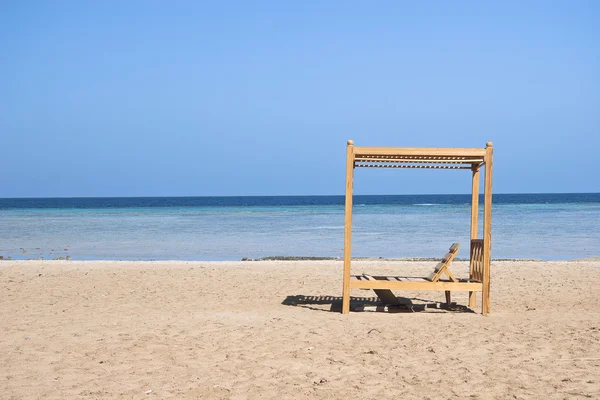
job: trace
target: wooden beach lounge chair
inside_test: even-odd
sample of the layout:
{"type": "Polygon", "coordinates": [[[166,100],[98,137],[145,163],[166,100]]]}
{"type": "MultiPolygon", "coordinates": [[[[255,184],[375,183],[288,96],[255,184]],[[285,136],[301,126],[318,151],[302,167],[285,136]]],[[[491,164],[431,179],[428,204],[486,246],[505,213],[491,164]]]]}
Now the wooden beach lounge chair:
{"type": "MultiPolygon", "coordinates": [[[[416,281],[417,279],[426,280],[432,282],[438,282],[444,273],[447,276],[448,280],[454,282],[458,282],[449,269],[451,263],[458,253],[460,243],[453,243],[448,252],[442,258],[428,277],[422,278],[390,277],[385,277],[389,280],[390,278],[397,280],[416,281]]],[[[394,293],[389,289],[373,289],[377,296],[384,305],[394,305],[398,304],[398,300],[394,293]]],[[[370,275],[364,274],[353,278],[360,280],[364,279],[370,281],[376,281],[377,279],[370,275]]],[[[449,305],[451,301],[450,291],[446,291],[446,301],[449,305]]]]}
{"type": "Polygon", "coordinates": [[[493,144],[489,141],[484,148],[412,148],[390,147],[358,147],[349,139],[347,148],[346,167],[345,219],[344,242],[344,257],[342,303],[342,314],[348,314],[350,310],[350,289],[373,289],[384,304],[394,304],[398,301],[391,290],[425,290],[446,291],[446,301],[450,303],[450,291],[464,291],[469,293],[469,308],[476,307],[476,293],[481,293],[481,314],[489,314],[490,306],[492,184],[493,144]],[[419,169],[464,170],[470,171],[472,176],[470,236],[470,270],[469,277],[465,279],[457,279],[448,268],[458,252],[459,244],[455,242],[430,275],[426,277],[395,277],[360,275],[351,275],[352,217],[354,174],[356,168],[400,168],[419,169]],[[484,196],[483,219],[483,233],[481,239],[478,233],[479,201],[479,187],[483,175],[484,196]],[[485,174],[479,174],[483,168],[485,174]]]}

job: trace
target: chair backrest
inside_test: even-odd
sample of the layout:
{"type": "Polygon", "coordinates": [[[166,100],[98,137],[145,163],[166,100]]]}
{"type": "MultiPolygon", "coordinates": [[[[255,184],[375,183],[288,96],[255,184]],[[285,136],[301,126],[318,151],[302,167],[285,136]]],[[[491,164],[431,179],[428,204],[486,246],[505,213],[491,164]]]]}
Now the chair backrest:
{"type": "Polygon", "coordinates": [[[483,257],[483,239],[471,239],[470,258],[470,279],[481,281],[483,280],[483,272],[484,268],[483,257]]]}
{"type": "Polygon", "coordinates": [[[445,254],[437,265],[434,270],[427,278],[429,280],[434,282],[439,280],[442,274],[446,272],[452,280],[454,280],[451,274],[447,269],[450,264],[457,254],[461,243],[453,243],[450,247],[448,253],[445,254]]]}

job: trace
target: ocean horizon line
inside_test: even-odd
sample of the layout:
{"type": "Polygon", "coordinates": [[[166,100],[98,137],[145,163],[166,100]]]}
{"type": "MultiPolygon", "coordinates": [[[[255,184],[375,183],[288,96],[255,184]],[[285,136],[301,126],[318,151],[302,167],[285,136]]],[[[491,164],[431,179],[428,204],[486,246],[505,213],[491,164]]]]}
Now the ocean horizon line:
{"type": "MultiPolygon", "coordinates": [[[[102,197],[44,198],[0,198],[0,210],[51,209],[132,209],[141,208],[145,209],[208,208],[248,208],[315,207],[343,207],[345,200],[345,195],[291,195],[289,196],[201,196],[179,197],[102,197]]],[[[471,194],[444,194],[440,195],[432,194],[410,195],[362,195],[358,194],[353,196],[355,206],[381,206],[454,206],[469,205],[471,201],[471,194]]],[[[492,200],[496,206],[502,205],[561,204],[593,204],[600,203],[600,193],[573,193],[557,194],[547,193],[511,194],[495,193],[492,200]]],[[[483,194],[479,194],[480,202],[482,202],[483,194]]]]}
{"type": "MultiPolygon", "coordinates": [[[[144,199],[185,198],[254,198],[277,197],[334,197],[338,196],[343,197],[346,195],[342,194],[299,194],[291,195],[287,194],[279,195],[275,194],[255,195],[162,195],[158,196],[154,195],[144,196],[38,196],[24,197],[20,196],[14,197],[0,197],[0,200],[22,200],[45,199],[144,199]]],[[[493,196],[514,195],[600,195],[600,192],[505,192],[501,193],[493,193],[493,196]]],[[[402,194],[354,194],[353,196],[369,197],[390,196],[471,196],[471,193],[412,193],[410,194],[404,193],[402,194]]]]}

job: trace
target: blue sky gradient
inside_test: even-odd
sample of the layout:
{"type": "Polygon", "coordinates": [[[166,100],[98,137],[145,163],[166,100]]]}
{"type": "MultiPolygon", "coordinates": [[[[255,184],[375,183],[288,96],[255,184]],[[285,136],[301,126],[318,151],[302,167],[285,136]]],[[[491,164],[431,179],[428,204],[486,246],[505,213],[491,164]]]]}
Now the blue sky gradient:
{"type": "MultiPolygon", "coordinates": [[[[0,197],[19,197],[343,194],[345,145],[350,137],[358,145],[433,147],[482,147],[491,139],[495,149],[494,191],[500,193],[539,192],[600,192],[600,97],[600,1],[426,2],[416,4],[398,1],[368,3],[348,1],[264,2],[60,1],[0,2],[0,170],[0,197]]],[[[470,190],[469,174],[462,171],[365,170],[357,170],[356,194],[466,193],[470,190]]]]}

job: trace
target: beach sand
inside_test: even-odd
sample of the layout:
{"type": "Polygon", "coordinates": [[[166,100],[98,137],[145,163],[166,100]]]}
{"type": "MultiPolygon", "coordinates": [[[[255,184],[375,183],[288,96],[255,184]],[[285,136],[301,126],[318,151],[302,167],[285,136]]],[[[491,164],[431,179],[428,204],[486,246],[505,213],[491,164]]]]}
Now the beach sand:
{"type": "MultiPolygon", "coordinates": [[[[0,399],[124,398],[129,399],[231,399],[262,398],[443,399],[600,398],[600,261],[541,262],[537,261],[493,262],[491,312],[487,317],[473,312],[436,310],[400,313],[356,312],[346,316],[330,310],[339,308],[342,263],[338,261],[250,262],[153,262],[1,261],[0,266],[0,399]]],[[[362,261],[353,263],[353,273],[428,275],[435,262],[362,261]]],[[[444,292],[396,292],[417,302],[443,302],[444,292]]],[[[467,263],[458,261],[451,269],[457,276],[467,276],[467,263]]],[[[466,305],[467,293],[454,293],[453,300],[466,305]]],[[[372,291],[355,291],[352,296],[373,297],[372,291]]]]}

